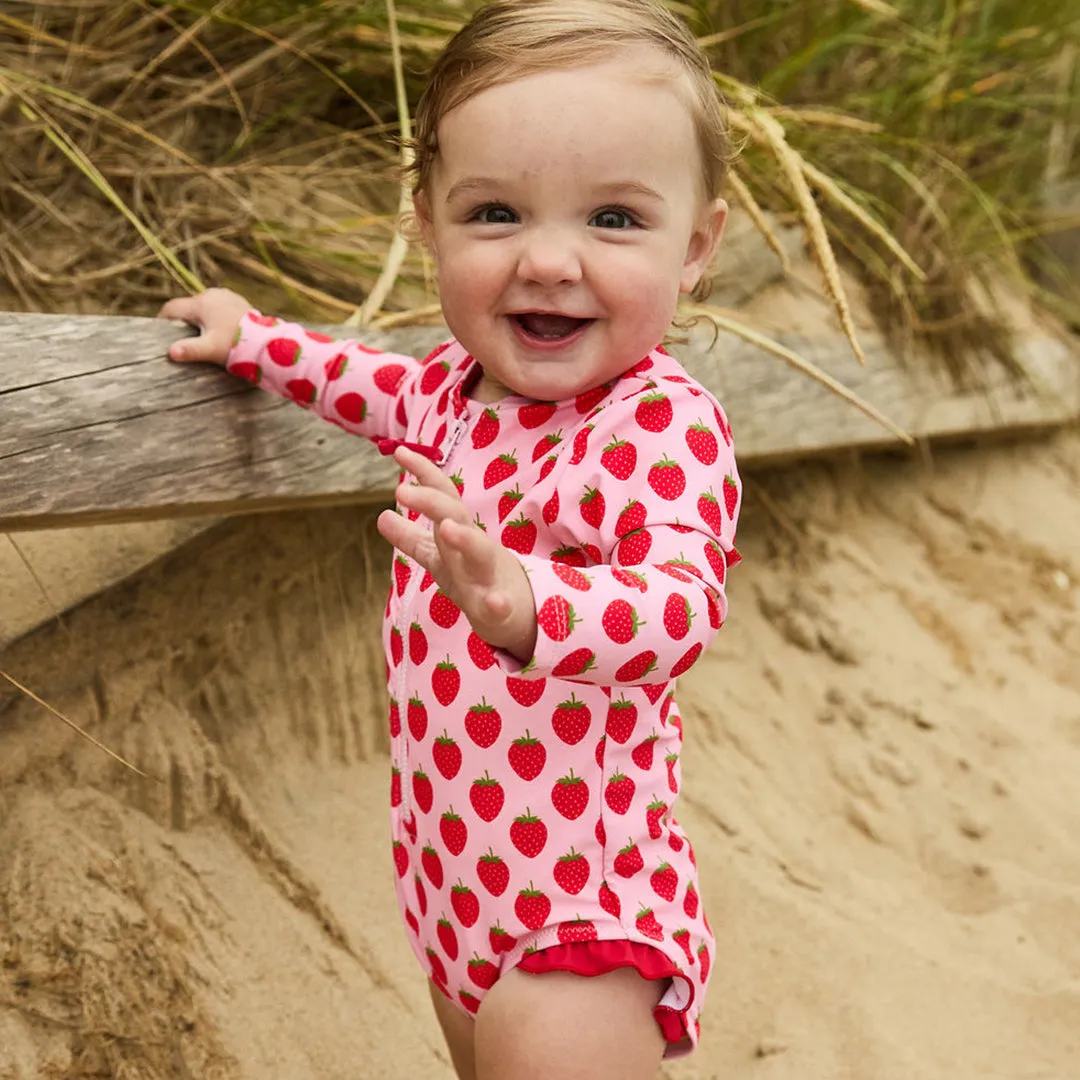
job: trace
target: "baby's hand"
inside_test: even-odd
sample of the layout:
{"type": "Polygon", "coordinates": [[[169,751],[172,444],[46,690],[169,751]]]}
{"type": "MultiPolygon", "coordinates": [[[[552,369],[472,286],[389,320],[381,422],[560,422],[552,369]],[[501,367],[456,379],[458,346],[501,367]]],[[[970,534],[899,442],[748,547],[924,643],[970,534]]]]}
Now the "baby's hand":
{"type": "Polygon", "coordinates": [[[434,524],[432,533],[395,511],[385,510],[378,519],[379,532],[391,543],[430,572],[439,586],[462,610],[478,635],[493,646],[505,649],[524,662],[533,656],[537,630],[535,603],[526,575],[519,559],[473,523],[452,482],[427,458],[401,447],[393,455],[399,465],[417,478],[419,484],[402,484],[397,491],[398,503],[427,517],[434,524]]]}
{"type": "Polygon", "coordinates": [[[241,318],[253,307],[244,297],[230,290],[218,288],[211,288],[196,296],[175,298],[165,303],[159,312],[157,317],[180,320],[193,324],[201,330],[199,338],[187,338],[173,344],[169,350],[169,357],[175,361],[202,361],[224,365],[234,342],[241,318]]]}

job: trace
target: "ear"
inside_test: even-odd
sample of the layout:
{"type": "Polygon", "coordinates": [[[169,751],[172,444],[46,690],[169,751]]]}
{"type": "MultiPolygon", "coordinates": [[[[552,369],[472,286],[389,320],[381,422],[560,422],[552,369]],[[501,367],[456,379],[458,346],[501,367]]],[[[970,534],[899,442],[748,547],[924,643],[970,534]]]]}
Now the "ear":
{"type": "Polygon", "coordinates": [[[729,207],[723,199],[717,199],[705,206],[699,215],[689,242],[680,277],[679,292],[684,293],[691,293],[709,266],[723,233],[729,207]]]}
{"type": "Polygon", "coordinates": [[[437,263],[437,252],[434,237],[434,230],[431,212],[430,201],[424,191],[416,193],[413,197],[414,220],[419,232],[421,241],[432,259],[437,263]]]}

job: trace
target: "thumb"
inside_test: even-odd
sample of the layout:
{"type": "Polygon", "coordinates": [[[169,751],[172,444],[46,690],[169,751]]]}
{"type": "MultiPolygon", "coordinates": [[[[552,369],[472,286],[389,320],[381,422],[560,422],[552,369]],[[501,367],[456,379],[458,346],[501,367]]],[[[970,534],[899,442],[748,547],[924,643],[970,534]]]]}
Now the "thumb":
{"type": "Polygon", "coordinates": [[[220,334],[204,333],[201,336],[186,338],[171,345],[169,349],[169,359],[181,362],[209,362],[224,365],[228,357],[229,343],[222,340],[220,334]]]}

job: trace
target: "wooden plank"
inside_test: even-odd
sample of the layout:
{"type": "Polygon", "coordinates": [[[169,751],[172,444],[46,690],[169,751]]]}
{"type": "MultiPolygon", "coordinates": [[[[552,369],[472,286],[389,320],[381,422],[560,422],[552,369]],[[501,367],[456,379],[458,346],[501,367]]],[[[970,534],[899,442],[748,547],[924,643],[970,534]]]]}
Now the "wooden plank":
{"type": "MultiPolygon", "coordinates": [[[[0,530],[11,531],[186,516],[213,515],[386,500],[392,490],[395,469],[365,440],[353,437],[290,404],[205,365],[174,365],[165,360],[167,347],[184,329],[155,319],[0,313],[0,530]]],[[[862,335],[869,366],[860,368],[841,337],[783,337],[784,344],[829,372],[913,435],[930,440],[1060,424],[1080,416],[1080,361],[1068,342],[1049,337],[1025,340],[1019,354],[1040,385],[1039,393],[994,370],[985,387],[958,392],[941,374],[896,363],[877,334],[862,335]]],[[[717,393],[730,414],[743,466],[860,448],[895,447],[895,438],[869,418],[779,360],[740,340],[696,332],[686,346],[673,348],[692,374],[717,393]]],[[[447,334],[436,327],[363,333],[365,344],[420,356],[447,334]]],[[[346,337],[344,328],[321,328],[346,337]]]]}

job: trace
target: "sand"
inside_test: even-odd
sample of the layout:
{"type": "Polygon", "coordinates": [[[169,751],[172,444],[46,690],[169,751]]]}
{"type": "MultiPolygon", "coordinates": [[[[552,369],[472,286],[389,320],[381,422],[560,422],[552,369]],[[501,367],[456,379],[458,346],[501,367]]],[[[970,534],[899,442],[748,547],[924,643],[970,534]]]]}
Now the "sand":
{"type": "MultiPolygon", "coordinates": [[[[729,625],[680,688],[688,745],[681,819],[694,841],[719,950],[700,1052],[666,1070],[668,1078],[778,1080],[1074,1080],[1080,1073],[1080,433],[1045,440],[951,451],[928,464],[888,458],[847,465],[812,465],[750,477],[729,625]]],[[[97,1078],[452,1077],[419,972],[396,917],[386,825],[388,763],[377,625],[386,589],[387,552],[374,532],[372,511],[344,510],[234,520],[217,526],[68,613],[66,631],[48,623],[0,652],[0,664],[156,778],[145,781],[125,771],[19,695],[0,687],[0,1079],[97,1078]]]]}

